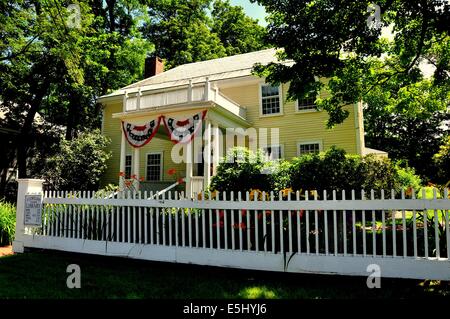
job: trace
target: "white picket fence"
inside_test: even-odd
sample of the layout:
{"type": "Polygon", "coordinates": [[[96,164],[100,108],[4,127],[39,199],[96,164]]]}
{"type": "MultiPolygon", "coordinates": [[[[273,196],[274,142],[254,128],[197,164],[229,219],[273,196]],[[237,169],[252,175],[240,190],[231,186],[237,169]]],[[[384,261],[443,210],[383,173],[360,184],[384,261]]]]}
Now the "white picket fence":
{"type": "Polygon", "coordinates": [[[38,187],[26,187],[27,181],[21,181],[18,198],[18,219],[17,233],[14,249],[19,252],[28,247],[49,249],[150,260],[262,270],[325,274],[360,275],[368,276],[367,267],[373,263],[379,266],[383,277],[450,280],[450,242],[448,189],[439,199],[435,192],[434,199],[415,199],[415,193],[410,199],[404,192],[396,193],[332,192],[313,195],[309,193],[259,194],[259,198],[248,193],[219,193],[212,198],[211,194],[200,194],[199,198],[188,199],[177,193],[169,193],[156,197],[149,193],[119,193],[117,197],[91,192],[41,192],[38,187]],[[23,226],[23,196],[30,193],[43,195],[42,225],[34,227],[23,226]]]}

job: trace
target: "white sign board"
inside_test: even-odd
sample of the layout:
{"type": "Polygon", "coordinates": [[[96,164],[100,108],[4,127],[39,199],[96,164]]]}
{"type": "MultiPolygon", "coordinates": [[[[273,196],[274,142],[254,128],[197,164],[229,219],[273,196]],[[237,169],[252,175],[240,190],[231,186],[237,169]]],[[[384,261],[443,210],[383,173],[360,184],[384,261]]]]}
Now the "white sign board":
{"type": "Polygon", "coordinates": [[[30,225],[41,226],[42,222],[42,196],[40,195],[25,195],[25,213],[24,224],[26,225],[30,225]]]}

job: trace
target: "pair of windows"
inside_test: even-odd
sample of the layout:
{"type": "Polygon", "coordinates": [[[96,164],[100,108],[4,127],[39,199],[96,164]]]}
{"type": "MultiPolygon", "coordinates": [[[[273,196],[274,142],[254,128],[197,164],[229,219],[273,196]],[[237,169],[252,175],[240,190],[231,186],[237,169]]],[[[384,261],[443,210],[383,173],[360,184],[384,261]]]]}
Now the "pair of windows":
{"type": "MultiPolygon", "coordinates": [[[[261,85],[261,115],[272,115],[281,114],[281,102],[282,104],[281,90],[280,86],[273,86],[269,84],[261,85]]],[[[315,97],[309,97],[301,100],[296,100],[296,111],[310,110],[314,110],[316,108],[315,101],[315,97]]]]}
{"type": "MultiPolygon", "coordinates": [[[[311,142],[302,142],[297,144],[297,155],[299,156],[307,154],[314,154],[318,153],[322,150],[321,141],[313,141],[311,142]]],[[[263,148],[263,153],[265,154],[266,160],[275,160],[283,158],[284,148],[283,150],[283,145],[271,145],[263,148]]]]}
{"type": "MultiPolygon", "coordinates": [[[[162,180],[163,164],[162,153],[148,153],[146,160],[146,181],[158,181],[162,180]]],[[[131,178],[132,166],[132,155],[126,155],[125,162],[125,178],[131,178]]]]}

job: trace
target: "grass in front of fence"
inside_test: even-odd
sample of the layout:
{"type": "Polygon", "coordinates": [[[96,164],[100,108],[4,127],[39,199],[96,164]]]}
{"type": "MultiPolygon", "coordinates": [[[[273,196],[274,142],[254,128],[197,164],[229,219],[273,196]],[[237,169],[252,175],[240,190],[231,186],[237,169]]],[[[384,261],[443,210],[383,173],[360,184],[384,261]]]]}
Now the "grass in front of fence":
{"type": "Polygon", "coordinates": [[[182,299],[205,298],[274,298],[289,299],[368,298],[409,298],[450,296],[450,284],[441,282],[423,282],[415,280],[381,279],[381,289],[367,289],[365,277],[326,276],[265,272],[151,262],[127,259],[46,251],[21,254],[0,258],[0,298],[173,298],[182,299]],[[78,264],[81,269],[81,289],[68,289],[66,285],[67,276],[66,269],[69,264],[78,264]]]}

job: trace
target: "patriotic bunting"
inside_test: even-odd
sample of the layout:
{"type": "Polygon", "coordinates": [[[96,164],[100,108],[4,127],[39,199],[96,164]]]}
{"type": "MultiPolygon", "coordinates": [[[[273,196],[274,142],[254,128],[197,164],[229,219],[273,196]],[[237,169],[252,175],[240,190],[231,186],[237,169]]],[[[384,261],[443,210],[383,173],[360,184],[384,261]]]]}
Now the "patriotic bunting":
{"type": "Polygon", "coordinates": [[[186,119],[181,120],[169,117],[163,117],[164,123],[169,135],[170,139],[175,143],[187,143],[191,141],[197,131],[202,128],[202,122],[206,115],[207,111],[205,110],[186,119]]]}
{"type": "Polygon", "coordinates": [[[134,147],[138,148],[143,146],[150,142],[150,141],[154,136],[158,130],[161,121],[161,117],[158,118],[149,122],[144,125],[136,125],[122,121],[122,125],[123,131],[129,144],[134,147]]]}
{"type": "Polygon", "coordinates": [[[163,121],[171,141],[175,143],[187,143],[192,140],[198,130],[202,128],[202,122],[206,115],[207,109],[186,119],[182,119],[182,120],[169,117],[160,116],[157,118],[143,125],[136,125],[122,121],[122,129],[129,144],[134,147],[138,148],[143,146],[150,142],[150,141],[158,131],[161,121],[163,121]]]}

